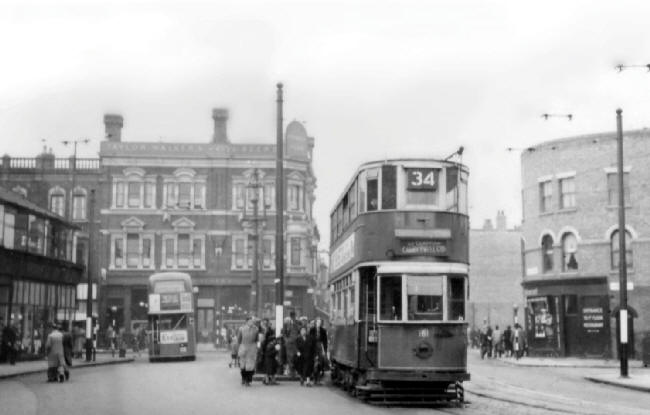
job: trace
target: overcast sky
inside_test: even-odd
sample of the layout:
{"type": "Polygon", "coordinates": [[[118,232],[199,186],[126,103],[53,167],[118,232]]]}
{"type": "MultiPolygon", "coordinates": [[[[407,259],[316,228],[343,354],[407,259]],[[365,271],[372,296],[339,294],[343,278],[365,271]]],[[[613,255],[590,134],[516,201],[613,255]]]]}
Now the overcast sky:
{"type": "Polygon", "coordinates": [[[60,140],[88,137],[96,140],[77,151],[82,156],[96,156],[104,134],[103,113],[112,112],[124,115],[123,141],[209,142],[212,132],[211,108],[230,108],[229,137],[234,142],[275,142],[275,83],[285,83],[285,121],[304,120],[308,133],[316,138],[314,162],[318,183],[316,213],[324,247],[328,247],[329,209],[361,162],[397,156],[447,156],[463,144],[466,150],[463,161],[470,167],[470,214],[473,227],[479,227],[499,209],[505,210],[510,227],[521,221],[519,152],[506,152],[507,147],[522,148],[548,139],[615,130],[615,108],[624,108],[624,128],[642,128],[650,123],[650,74],[642,69],[616,72],[615,64],[650,64],[650,2],[644,1],[411,1],[238,1],[226,2],[141,2],[127,1],[62,3],[4,2],[0,8],[0,155],[33,156],[40,152],[44,138],[58,156],[69,156],[72,150],[61,145],[60,140]],[[542,113],[573,113],[574,120],[540,118],[542,113]]]}

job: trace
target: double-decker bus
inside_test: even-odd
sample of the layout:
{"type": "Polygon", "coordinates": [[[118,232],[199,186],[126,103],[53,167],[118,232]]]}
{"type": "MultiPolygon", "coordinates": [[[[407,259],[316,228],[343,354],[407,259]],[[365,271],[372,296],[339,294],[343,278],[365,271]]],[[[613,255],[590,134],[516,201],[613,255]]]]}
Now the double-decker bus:
{"type": "Polygon", "coordinates": [[[171,272],[153,274],[149,278],[149,291],[148,314],[150,334],[149,361],[169,359],[180,359],[195,360],[196,341],[195,337],[193,295],[191,278],[187,273],[171,272]]]}
{"type": "Polygon", "coordinates": [[[393,404],[424,404],[445,401],[464,401],[462,382],[471,379],[467,369],[467,344],[466,301],[468,290],[469,219],[467,213],[467,194],[468,168],[462,164],[445,160],[423,159],[393,159],[363,164],[354,175],[331,212],[330,305],[332,340],[330,351],[333,381],[370,403],[393,404]]]}

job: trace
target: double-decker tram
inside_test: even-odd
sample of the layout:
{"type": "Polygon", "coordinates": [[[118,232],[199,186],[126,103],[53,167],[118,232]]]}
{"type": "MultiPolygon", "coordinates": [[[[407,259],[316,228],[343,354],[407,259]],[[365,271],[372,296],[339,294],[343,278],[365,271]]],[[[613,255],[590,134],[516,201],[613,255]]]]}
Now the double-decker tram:
{"type": "Polygon", "coordinates": [[[155,273],[149,277],[149,294],[148,313],[150,334],[149,361],[172,359],[181,359],[194,360],[196,344],[194,322],[193,292],[191,278],[189,274],[177,272],[155,273]]]}
{"type": "Polygon", "coordinates": [[[464,400],[463,381],[471,379],[467,369],[467,326],[465,312],[468,289],[468,249],[469,222],[467,211],[468,167],[455,162],[430,159],[396,159],[366,163],[360,167],[331,211],[330,314],[332,338],[330,350],[333,382],[370,403],[402,405],[422,405],[464,400]]]}

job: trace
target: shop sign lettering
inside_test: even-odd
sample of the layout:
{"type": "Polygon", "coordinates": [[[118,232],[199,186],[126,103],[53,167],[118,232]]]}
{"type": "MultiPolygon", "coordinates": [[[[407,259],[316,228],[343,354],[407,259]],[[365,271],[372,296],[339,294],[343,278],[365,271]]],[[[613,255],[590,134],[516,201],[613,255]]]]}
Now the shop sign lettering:
{"type": "Polygon", "coordinates": [[[400,243],[400,253],[403,255],[424,255],[443,256],[447,255],[447,245],[445,241],[431,240],[402,240],[400,243]]]}
{"type": "Polygon", "coordinates": [[[604,313],[602,307],[586,307],[582,309],[583,324],[583,328],[589,333],[600,333],[604,328],[604,313]]]}

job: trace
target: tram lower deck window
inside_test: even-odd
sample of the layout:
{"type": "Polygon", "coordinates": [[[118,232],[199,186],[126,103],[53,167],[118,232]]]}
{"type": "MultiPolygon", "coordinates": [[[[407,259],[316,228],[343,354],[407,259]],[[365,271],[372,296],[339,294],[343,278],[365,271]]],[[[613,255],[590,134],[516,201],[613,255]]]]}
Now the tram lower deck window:
{"type": "Polygon", "coordinates": [[[382,276],[380,279],[380,320],[401,320],[402,312],[402,278],[399,276],[382,276]]]}
{"type": "Polygon", "coordinates": [[[443,320],[443,277],[439,276],[408,276],[407,283],[408,317],[409,320],[443,320]]]}

